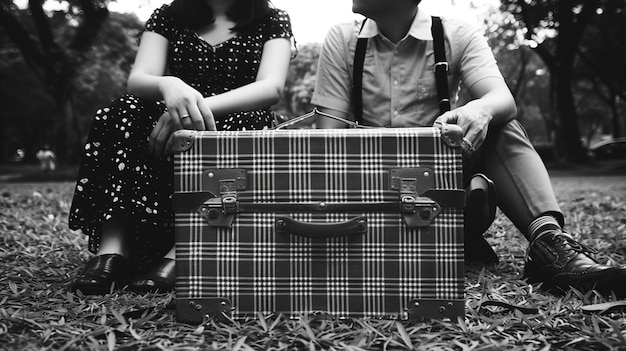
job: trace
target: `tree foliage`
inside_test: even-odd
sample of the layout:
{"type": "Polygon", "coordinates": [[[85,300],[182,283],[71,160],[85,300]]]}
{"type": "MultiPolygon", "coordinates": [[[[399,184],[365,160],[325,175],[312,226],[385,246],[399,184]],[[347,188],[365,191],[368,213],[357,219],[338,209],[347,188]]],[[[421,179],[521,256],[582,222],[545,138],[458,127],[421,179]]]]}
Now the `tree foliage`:
{"type": "MultiPolygon", "coordinates": [[[[588,109],[590,98],[589,81],[585,82],[581,74],[581,60],[585,57],[603,57],[601,52],[589,39],[590,34],[601,30],[609,37],[609,33],[618,33],[623,24],[616,23],[623,20],[623,14],[626,9],[626,1],[619,0],[502,0],[503,13],[511,15],[517,23],[517,50],[523,50],[527,47],[540,57],[549,75],[549,85],[550,109],[556,118],[550,118],[550,123],[556,136],[555,141],[563,159],[576,162],[586,161],[586,152],[583,146],[581,128],[593,129],[596,118],[588,118],[599,113],[598,109],[588,109]],[[581,88],[585,86],[587,94],[581,88]]],[[[608,75],[602,82],[598,73],[594,73],[597,89],[615,92],[617,89],[610,90],[620,78],[608,75]]],[[[625,60],[623,49],[615,53],[615,44],[606,40],[602,50],[609,50],[619,60],[625,60]]],[[[599,69],[605,64],[599,60],[586,59],[587,70],[599,69]]],[[[608,94],[615,104],[614,121],[619,121],[617,93],[608,94]]],[[[618,123],[615,132],[619,134],[621,128],[618,123]]],[[[624,42],[622,37],[619,41],[624,42]]]]}
{"type": "Polygon", "coordinates": [[[626,31],[626,1],[612,0],[606,2],[603,8],[598,9],[598,14],[593,19],[583,37],[578,52],[576,64],[578,76],[577,89],[588,100],[596,101],[592,103],[578,103],[579,108],[583,110],[583,122],[588,125],[587,130],[599,130],[611,132],[614,137],[620,137],[624,135],[624,121],[621,116],[626,112],[626,66],[626,39],[624,35],[626,31]],[[592,113],[599,106],[608,106],[609,112],[592,113]],[[601,118],[593,118],[594,115],[601,118]],[[590,110],[589,114],[585,110],[590,110]]]}
{"type": "MultiPolygon", "coordinates": [[[[19,9],[12,0],[0,0],[0,102],[4,108],[0,113],[1,143],[0,161],[5,160],[16,147],[22,147],[33,158],[37,148],[46,143],[59,152],[62,160],[76,162],[95,110],[123,92],[137,46],[136,38],[143,25],[135,16],[108,12],[105,0],[29,0],[27,10],[19,9]],[[64,5],[53,11],[46,10],[48,4],[64,5]]],[[[502,7],[485,16],[486,31],[500,67],[518,103],[519,118],[526,127],[535,143],[553,144],[561,158],[572,161],[583,161],[586,154],[581,140],[591,140],[602,134],[624,135],[626,124],[626,36],[626,0],[501,0],[502,7]]],[[[283,98],[274,110],[288,119],[310,111],[320,47],[319,43],[299,46],[297,54],[292,60],[283,98]]]]}
{"type": "Polygon", "coordinates": [[[75,162],[79,155],[88,125],[86,116],[95,110],[94,103],[121,93],[136,47],[135,34],[142,26],[135,16],[117,14],[110,16],[105,2],[84,0],[60,1],[29,0],[27,10],[19,9],[12,1],[2,0],[0,10],[0,39],[3,48],[0,52],[2,64],[0,74],[12,85],[3,85],[0,100],[10,107],[0,118],[3,131],[12,133],[13,143],[4,143],[3,158],[17,146],[24,148],[31,159],[38,148],[47,143],[58,152],[61,160],[75,162]],[[58,3],[66,6],[56,10],[46,10],[45,3],[58,3]]]}
{"type": "Polygon", "coordinates": [[[298,47],[296,55],[292,58],[282,100],[275,108],[278,112],[288,117],[294,117],[305,113],[311,111],[313,107],[310,102],[312,97],[315,86],[317,67],[321,45],[316,43],[311,43],[298,47]]]}
{"type": "Polygon", "coordinates": [[[62,158],[66,158],[71,150],[78,150],[81,143],[76,114],[74,107],[74,81],[84,62],[85,53],[89,49],[109,14],[106,4],[102,1],[80,0],[64,2],[67,6],[66,10],[47,12],[44,8],[45,0],[28,0],[28,11],[22,11],[11,1],[4,0],[0,9],[0,25],[13,45],[18,48],[27,66],[39,79],[54,103],[55,109],[50,113],[56,116],[53,120],[54,143],[62,158]]]}

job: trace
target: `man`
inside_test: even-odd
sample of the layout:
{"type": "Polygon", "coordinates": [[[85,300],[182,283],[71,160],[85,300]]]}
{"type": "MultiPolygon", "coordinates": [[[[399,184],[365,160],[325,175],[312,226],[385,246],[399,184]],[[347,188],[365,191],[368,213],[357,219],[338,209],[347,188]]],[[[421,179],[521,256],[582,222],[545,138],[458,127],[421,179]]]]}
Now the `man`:
{"type": "MultiPolygon", "coordinates": [[[[493,180],[498,191],[497,205],[526,237],[529,243],[524,275],[530,283],[543,282],[543,287],[554,292],[563,292],[572,287],[582,291],[595,289],[605,294],[612,292],[621,297],[626,296],[626,268],[601,265],[591,257],[590,250],[577,242],[567,233],[563,231],[564,219],[554,194],[548,174],[543,163],[531,145],[521,125],[515,120],[516,110],[515,102],[498,68],[487,42],[477,30],[458,20],[443,20],[452,110],[440,115],[434,74],[433,39],[431,32],[432,18],[418,8],[419,0],[353,0],[353,11],[367,17],[365,23],[339,24],[330,30],[324,42],[320,56],[316,87],[312,102],[321,112],[353,120],[355,111],[352,98],[353,66],[357,38],[368,38],[362,73],[362,124],[384,127],[407,127],[430,126],[439,123],[454,123],[463,128],[466,174],[483,173],[493,180]],[[472,100],[464,104],[459,103],[457,95],[461,83],[467,90],[472,100]]],[[[337,128],[343,125],[338,121],[320,116],[317,125],[322,128],[337,128]]]]}

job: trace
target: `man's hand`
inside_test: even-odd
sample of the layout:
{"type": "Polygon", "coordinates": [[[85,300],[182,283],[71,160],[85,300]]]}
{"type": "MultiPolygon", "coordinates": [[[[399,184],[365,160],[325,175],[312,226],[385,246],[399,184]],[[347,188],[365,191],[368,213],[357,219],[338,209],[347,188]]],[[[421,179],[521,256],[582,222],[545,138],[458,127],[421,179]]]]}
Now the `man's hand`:
{"type": "Polygon", "coordinates": [[[473,107],[468,104],[459,108],[446,112],[435,120],[434,125],[437,126],[444,123],[455,124],[462,128],[464,136],[462,146],[464,151],[471,154],[482,145],[487,135],[489,124],[493,117],[483,109],[479,108],[473,107]]]}

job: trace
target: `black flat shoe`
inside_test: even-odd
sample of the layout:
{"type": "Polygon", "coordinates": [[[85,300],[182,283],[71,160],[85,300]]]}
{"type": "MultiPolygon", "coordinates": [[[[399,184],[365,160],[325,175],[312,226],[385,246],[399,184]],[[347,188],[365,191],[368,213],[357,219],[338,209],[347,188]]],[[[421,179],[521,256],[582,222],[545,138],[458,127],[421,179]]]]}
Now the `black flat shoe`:
{"type": "Polygon", "coordinates": [[[140,276],[130,283],[128,287],[128,290],[140,293],[157,292],[168,292],[174,290],[175,280],[175,259],[163,258],[157,266],[148,272],[140,276]]]}
{"type": "Polygon", "coordinates": [[[122,286],[126,280],[127,264],[127,259],[121,255],[117,254],[106,254],[96,256],[89,260],[84,267],[73,283],[71,289],[73,293],[79,290],[86,295],[104,295],[122,286]]]}

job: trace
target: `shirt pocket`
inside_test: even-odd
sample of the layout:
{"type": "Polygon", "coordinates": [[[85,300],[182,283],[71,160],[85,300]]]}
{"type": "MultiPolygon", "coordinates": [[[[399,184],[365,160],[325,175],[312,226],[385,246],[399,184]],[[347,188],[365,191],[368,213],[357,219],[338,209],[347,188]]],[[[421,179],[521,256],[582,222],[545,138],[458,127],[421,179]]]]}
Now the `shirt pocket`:
{"type": "Polygon", "coordinates": [[[414,80],[412,86],[404,92],[406,112],[411,118],[404,122],[404,126],[431,126],[433,119],[437,117],[439,112],[436,84],[435,78],[422,78],[414,80]]]}
{"type": "Polygon", "coordinates": [[[408,89],[405,93],[409,96],[414,96],[417,100],[421,101],[429,99],[437,96],[437,91],[436,80],[433,78],[424,78],[420,79],[417,79],[414,85],[408,89]]]}

